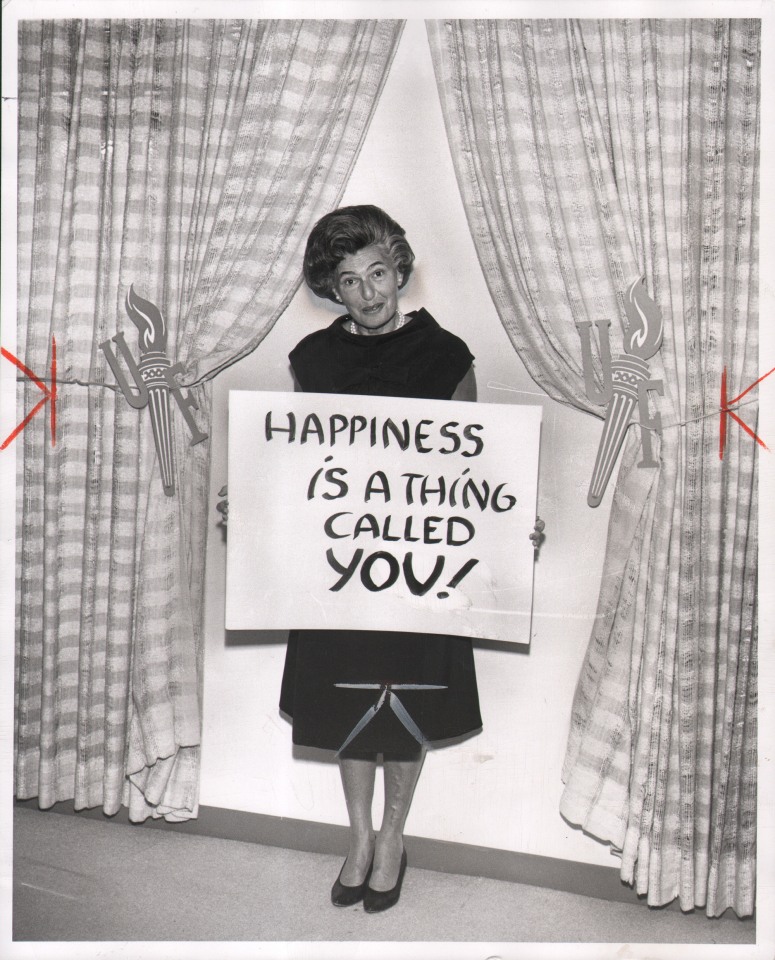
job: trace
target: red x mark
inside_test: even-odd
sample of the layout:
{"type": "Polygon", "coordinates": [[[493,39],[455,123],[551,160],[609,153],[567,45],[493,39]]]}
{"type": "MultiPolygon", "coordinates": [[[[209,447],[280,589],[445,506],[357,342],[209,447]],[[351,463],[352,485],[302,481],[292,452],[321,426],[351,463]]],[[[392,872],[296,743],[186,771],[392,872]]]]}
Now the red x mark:
{"type": "Polygon", "coordinates": [[[722,373],[721,385],[720,424],[720,436],[719,457],[723,459],[726,440],[726,416],[732,417],[747,434],[765,449],[769,449],[766,445],[734,411],[730,409],[731,405],[738,402],[755,387],[775,371],[775,367],[769,371],[752,384],[736,397],[732,399],[727,399],[727,372],[725,367],[722,373]]]}
{"type": "Polygon", "coordinates": [[[51,446],[56,444],[56,402],[57,394],[56,371],[56,341],[52,336],[52,348],[50,372],[50,388],[17,358],[4,348],[0,348],[0,354],[15,365],[19,369],[42,391],[44,395],[25,418],[16,427],[0,446],[0,450],[5,449],[24,429],[31,420],[47,402],[51,400],[50,417],[51,446]]]}

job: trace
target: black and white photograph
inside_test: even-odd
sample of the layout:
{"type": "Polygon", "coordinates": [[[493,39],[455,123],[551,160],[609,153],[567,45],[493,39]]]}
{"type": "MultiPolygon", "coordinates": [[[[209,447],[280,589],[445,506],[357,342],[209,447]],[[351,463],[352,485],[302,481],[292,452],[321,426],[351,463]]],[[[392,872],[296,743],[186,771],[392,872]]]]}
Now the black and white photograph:
{"type": "Polygon", "coordinates": [[[5,0],[2,12],[2,315],[0,323],[0,782],[0,956],[11,958],[265,958],[269,960],[609,960],[771,960],[775,956],[774,637],[775,521],[775,286],[770,282],[775,191],[775,2],[441,2],[5,0]]]}

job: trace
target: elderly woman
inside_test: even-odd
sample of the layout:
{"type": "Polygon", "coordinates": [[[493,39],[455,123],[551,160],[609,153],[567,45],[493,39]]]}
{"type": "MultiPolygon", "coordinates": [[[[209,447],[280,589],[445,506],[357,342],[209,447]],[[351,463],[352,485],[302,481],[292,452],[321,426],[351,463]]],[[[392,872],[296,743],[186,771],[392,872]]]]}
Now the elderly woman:
{"type": "MultiPolygon", "coordinates": [[[[293,743],[337,751],[350,823],[349,853],[331,893],[334,905],[347,906],[363,899],[365,911],[387,910],[399,899],[406,862],[402,833],[422,764],[424,743],[463,737],[482,728],[471,640],[463,637],[388,631],[298,631],[290,636],[279,706],[293,721],[293,743]],[[375,836],[371,810],[378,755],[383,757],[385,803],[381,827],[375,836]],[[384,691],[401,684],[400,701],[411,719],[402,723],[384,696],[376,715],[369,712],[375,704],[374,684],[384,691]]],[[[301,341],[289,356],[298,387],[304,391],[441,399],[476,400],[472,355],[463,340],[444,330],[425,309],[402,314],[397,296],[411,274],[414,256],[401,227],[378,207],[366,205],[340,208],[323,217],[310,233],[304,259],[304,278],[314,293],[343,305],[345,314],[301,341]]]]}
{"type": "MultiPolygon", "coordinates": [[[[376,631],[297,630],[290,634],[279,707],[293,722],[293,743],[337,752],[350,824],[349,852],[330,894],[334,905],[345,906],[362,901],[367,912],[383,911],[398,902],[407,861],[402,835],[428,742],[436,745],[476,733],[482,726],[471,639],[465,637],[386,630],[376,631]],[[377,763],[381,755],[384,769],[384,814],[377,834],[372,823],[372,803],[377,763]]],[[[304,279],[315,293],[344,306],[345,314],[302,340],[289,355],[298,388],[309,392],[362,394],[435,399],[476,400],[472,353],[461,339],[442,328],[425,309],[402,314],[397,296],[412,272],[414,256],[401,227],[377,206],[364,205],[340,208],[324,216],[310,233],[304,259],[304,279]]],[[[531,538],[537,546],[541,537],[539,524],[531,538]]]]}

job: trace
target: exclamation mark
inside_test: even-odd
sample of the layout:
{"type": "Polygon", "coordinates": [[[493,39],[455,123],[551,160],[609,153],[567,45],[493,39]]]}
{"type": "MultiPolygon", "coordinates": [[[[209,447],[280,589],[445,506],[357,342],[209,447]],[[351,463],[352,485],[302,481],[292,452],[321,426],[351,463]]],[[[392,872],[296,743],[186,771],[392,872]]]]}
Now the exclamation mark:
{"type": "MultiPolygon", "coordinates": [[[[461,567],[448,583],[448,588],[453,589],[462,581],[479,562],[479,559],[470,559],[461,567]]],[[[446,591],[442,591],[436,594],[438,598],[447,598],[450,594],[446,591]]]]}

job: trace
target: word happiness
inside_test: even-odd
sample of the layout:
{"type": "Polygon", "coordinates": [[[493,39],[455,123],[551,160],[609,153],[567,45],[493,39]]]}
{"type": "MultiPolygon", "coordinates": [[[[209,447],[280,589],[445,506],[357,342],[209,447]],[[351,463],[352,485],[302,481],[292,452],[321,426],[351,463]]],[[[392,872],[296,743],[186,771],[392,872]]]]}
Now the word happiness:
{"type": "Polygon", "coordinates": [[[411,448],[422,454],[436,452],[443,454],[459,454],[464,457],[478,457],[484,448],[484,441],[480,435],[484,427],[475,423],[463,425],[454,420],[437,426],[434,420],[423,419],[412,425],[407,418],[397,422],[390,418],[366,417],[359,415],[334,414],[322,419],[312,412],[299,422],[293,411],[279,416],[268,410],[265,417],[265,440],[283,439],[289,444],[315,442],[320,446],[367,444],[371,447],[391,448],[396,447],[405,452],[411,448]]]}

